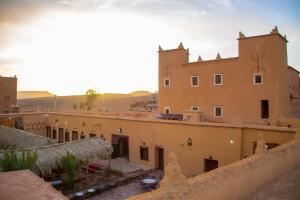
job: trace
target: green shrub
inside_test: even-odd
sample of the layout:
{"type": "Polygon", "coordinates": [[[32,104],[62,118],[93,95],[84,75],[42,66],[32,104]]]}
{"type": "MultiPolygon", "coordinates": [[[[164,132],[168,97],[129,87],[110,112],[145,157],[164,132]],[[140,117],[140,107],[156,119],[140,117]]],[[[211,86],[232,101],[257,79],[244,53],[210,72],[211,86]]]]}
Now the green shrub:
{"type": "Polygon", "coordinates": [[[67,183],[71,188],[72,189],[74,185],[74,180],[76,177],[78,173],[79,164],[77,158],[73,155],[68,152],[66,156],[63,157],[61,161],[64,172],[66,172],[67,176],[67,183]]]}
{"type": "Polygon", "coordinates": [[[35,172],[36,168],[36,162],[38,158],[38,156],[36,152],[32,152],[29,150],[22,151],[22,156],[20,157],[18,157],[15,150],[11,150],[4,153],[4,157],[2,158],[0,158],[0,165],[2,169],[4,172],[11,171],[26,169],[28,169],[34,172],[35,172]]]}

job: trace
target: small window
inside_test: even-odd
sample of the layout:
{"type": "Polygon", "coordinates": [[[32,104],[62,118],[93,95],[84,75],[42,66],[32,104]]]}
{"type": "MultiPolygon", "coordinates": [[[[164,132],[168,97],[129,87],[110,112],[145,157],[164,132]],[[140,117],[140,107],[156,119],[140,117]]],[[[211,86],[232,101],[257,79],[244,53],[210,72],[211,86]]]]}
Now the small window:
{"type": "Polygon", "coordinates": [[[96,134],[94,133],[90,133],[89,136],[91,138],[95,138],[96,136],[96,134]]]}
{"type": "Polygon", "coordinates": [[[255,73],[254,75],[253,73],[253,84],[255,85],[259,85],[263,84],[263,75],[259,73],[255,73]]]}
{"type": "Polygon", "coordinates": [[[214,85],[223,85],[223,74],[214,74],[214,85]]]}
{"type": "Polygon", "coordinates": [[[191,86],[194,87],[198,87],[199,85],[199,76],[192,76],[191,79],[191,86]]]}
{"type": "Polygon", "coordinates": [[[223,117],[223,107],[221,106],[215,106],[214,109],[214,117],[223,117]]]}
{"type": "Polygon", "coordinates": [[[9,100],[11,98],[9,96],[5,96],[4,98],[5,100],[9,100]]]}
{"type": "Polygon", "coordinates": [[[192,106],[191,109],[193,111],[199,111],[199,106],[192,106]]]}
{"type": "Polygon", "coordinates": [[[170,114],[170,107],[164,107],[164,113],[168,115],[170,114]]]}
{"type": "Polygon", "coordinates": [[[170,79],[169,78],[165,78],[164,81],[164,87],[170,87],[170,79]]]}
{"type": "Polygon", "coordinates": [[[141,145],[140,150],[140,159],[142,160],[144,160],[148,161],[148,147],[142,147],[141,145]]]}

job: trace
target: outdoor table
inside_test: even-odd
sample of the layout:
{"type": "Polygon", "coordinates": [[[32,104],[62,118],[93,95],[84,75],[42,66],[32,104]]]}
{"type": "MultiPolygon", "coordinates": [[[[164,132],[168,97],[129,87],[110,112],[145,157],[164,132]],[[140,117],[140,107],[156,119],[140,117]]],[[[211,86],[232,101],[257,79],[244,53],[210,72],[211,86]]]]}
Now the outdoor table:
{"type": "Polygon", "coordinates": [[[155,184],[156,182],[156,180],[151,178],[145,178],[147,179],[143,179],[142,182],[146,184],[155,184]]]}
{"type": "Polygon", "coordinates": [[[75,195],[76,199],[78,199],[78,200],[83,198],[84,194],[83,192],[76,192],[75,195]]]}
{"type": "Polygon", "coordinates": [[[92,193],[95,192],[95,189],[91,188],[89,190],[88,188],[88,193],[92,193]]]}
{"type": "Polygon", "coordinates": [[[78,192],[74,195],[77,197],[80,197],[84,195],[84,193],[82,192],[78,192]]]}

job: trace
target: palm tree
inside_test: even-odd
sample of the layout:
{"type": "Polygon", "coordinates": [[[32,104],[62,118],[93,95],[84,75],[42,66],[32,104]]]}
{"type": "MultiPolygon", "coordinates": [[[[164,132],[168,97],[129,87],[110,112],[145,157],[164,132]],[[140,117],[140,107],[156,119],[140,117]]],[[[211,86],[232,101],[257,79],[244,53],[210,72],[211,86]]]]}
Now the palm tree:
{"type": "Polygon", "coordinates": [[[67,173],[67,186],[70,188],[68,189],[73,189],[74,187],[74,180],[77,175],[78,169],[78,161],[76,157],[68,152],[67,155],[62,158],[62,160],[61,160],[64,171],[67,173]]]}
{"type": "Polygon", "coordinates": [[[0,165],[2,169],[4,172],[11,171],[26,169],[28,169],[34,172],[36,171],[36,164],[38,157],[37,153],[35,152],[31,152],[30,150],[22,151],[21,157],[17,155],[15,150],[11,150],[4,153],[4,157],[2,158],[0,158],[0,165]]]}

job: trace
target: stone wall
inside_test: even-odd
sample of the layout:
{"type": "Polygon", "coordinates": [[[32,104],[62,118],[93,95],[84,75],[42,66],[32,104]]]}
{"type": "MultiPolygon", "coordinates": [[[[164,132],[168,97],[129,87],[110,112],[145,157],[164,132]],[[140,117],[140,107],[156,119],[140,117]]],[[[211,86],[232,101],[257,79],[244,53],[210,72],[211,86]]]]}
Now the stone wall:
{"type": "MultiPolygon", "coordinates": [[[[300,164],[300,139],[298,136],[297,139],[273,149],[265,153],[260,153],[234,163],[195,177],[188,179],[183,178],[179,181],[173,181],[169,186],[164,184],[163,187],[155,191],[136,196],[129,198],[130,200],[159,199],[193,199],[202,200],[211,199],[218,200],[229,199],[234,200],[239,199],[243,199],[259,189],[264,185],[275,180],[286,173],[294,169],[298,165],[300,164]]],[[[167,180],[173,179],[167,176],[174,177],[170,173],[166,172],[167,180]]],[[[171,159],[170,163],[174,163],[174,159],[171,159]]],[[[176,172],[181,170],[172,170],[176,172]]],[[[177,165],[171,164],[172,167],[177,165]]]]}

